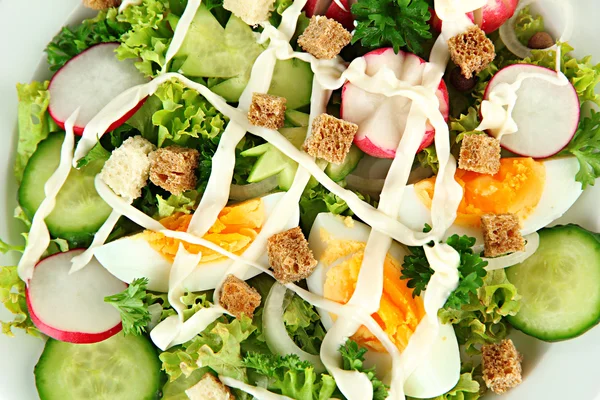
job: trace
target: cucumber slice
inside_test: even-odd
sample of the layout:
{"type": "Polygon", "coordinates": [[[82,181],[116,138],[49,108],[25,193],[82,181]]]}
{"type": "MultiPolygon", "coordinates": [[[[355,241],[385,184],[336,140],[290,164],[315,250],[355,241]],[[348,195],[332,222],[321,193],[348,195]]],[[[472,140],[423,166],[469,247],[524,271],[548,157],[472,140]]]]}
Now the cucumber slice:
{"type": "Polygon", "coordinates": [[[568,225],[541,230],[539,248],[532,256],[522,263],[507,269],[507,278],[517,289],[522,298],[520,311],[514,316],[507,317],[509,322],[516,328],[531,336],[547,341],[557,341],[572,338],[582,334],[600,322],[600,235],[594,234],[574,225],[568,225]]]}
{"type": "Polygon", "coordinates": [[[342,180],[353,171],[355,170],[359,162],[363,158],[364,154],[359,148],[354,145],[352,145],[349,152],[346,157],[343,163],[338,165],[339,164],[329,163],[326,168],[325,172],[330,178],[336,182],[338,182],[342,180]]]}
{"type": "Polygon", "coordinates": [[[296,127],[304,127],[308,126],[309,122],[309,114],[289,109],[291,110],[286,110],[285,116],[286,120],[296,127]]]}
{"type": "Polygon", "coordinates": [[[247,74],[244,74],[228,79],[212,87],[211,86],[211,91],[223,97],[226,101],[231,102],[238,102],[244,90],[247,85],[249,80],[249,76],[247,74]]]}
{"type": "MultiPolygon", "coordinates": [[[[101,170],[104,164],[103,160],[95,160],[79,170],[72,169],[64,185],[58,194],[55,207],[51,214],[46,218],[46,223],[52,236],[68,240],[73,248],[87,246],[91,241],[94,235],[108,217],[112,210],[100,197],[97,193],[94,184],[94,178],[101,170]]],[[[38,148],[29,161],[24,171],[24,175],[18,194],[19,202],[28,218],[31,220],[45,197],[44,186],[46,182],[59,165],[61,148],[64,137],[64,133],[54,133],[39,144],[38,148]]]]}
{"type": "Polygon", "coordinates": [[[74,344],[48,339],[44,350],[34,370],[36,384],[41,400],[130,400],[134,399],[149,400],[158,398],[161,380],[161,364],[154,346],[145,336],[125,336],[120,333],[107,340],[93,344],[74,344]]]}
{"type": "Polygon", "coordinates": [[[313,74],[310,64],[298,59],[293,58],[288,60],[278,60],[274,69],[272,82],[268,93],[273,95],[287,98],[286,109],[297,109],[310,104],[312,89],[313,74]]]}

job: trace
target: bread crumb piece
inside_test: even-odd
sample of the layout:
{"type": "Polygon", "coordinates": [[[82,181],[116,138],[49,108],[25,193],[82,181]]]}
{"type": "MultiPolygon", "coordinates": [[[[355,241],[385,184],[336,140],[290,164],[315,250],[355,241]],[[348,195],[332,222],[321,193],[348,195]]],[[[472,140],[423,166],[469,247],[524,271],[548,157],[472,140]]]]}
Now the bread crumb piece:
{"type": "Polygon", "coordinates": [[[281,128],[284,126],[285,118],[286,104],[287,100],[285,98],[261,93],[253,93],[252,100],[248,114],[248,119],[250,123],[254,125],[276,130],[281,128]]]}
{"type": "Polygon", "coordinates": [[[282,283],[287,283],[296,282],[305,279],[311,275],[317,265],[317,260],[315,259],[306,239],[300,228],[296,227],[289,230],[272,236],[268,239],[267,246],[267,251],[270,265],[273,269],[275,278],[282,283]]]}
{"type": "Polygon", "coordinates": [[[451,57],[454,63],[461,68],[462,73],[466,79],[470,79],[475,74],[477,74],[487,67],[495,58],[495,49],[492,42],[478,26],[475,25],[468,28],[466,32],[455,36],[449,39],[448,43],[451,57]]]}
{"type": "Polygon", "coordinates": [[[228,275],[222,286],[220,301],[221,305],[230,313],[239,319],[244,315],[250,318],[253,318],[254,312],[261,302],[261,296],[258,291],[242,280],[233,275],[228,275]]]}
{"type": "Polygon", "coordinates": [[[487,257],[494,257],[514,252],[525,250],[525,242],[520,232],[519,219],[515,214],[487,214],[481,216],[481,224],[484,240],[484,255],[487,257]]]}
{"type": "Polygon", "coordinates": [[[333,19],[322,16],[313,16],[310,21],[309,25],[298,39],[298,44],[307,52],[319,59],[331,59],[338,55],[343,48],[350,43],[352,36],[342,25],[333,19]]]}
{"type": "Polygon", "coordinates": [[[482,356],[483,378],[488,388],[496,394],[501,394],[518,385],[522,382],[522,355],[519,354],[511,339],[506,339],[499,343],[482,346],[482,356]]]}
{"type": "Polygon", "coordinates": [[[102,10],[114,7],[116,7],[120,6],[121,2],[121,0],[83,0],[83,5],[86,7],[96,10],[102,10]]]}
{"type": "Polygon", "coordinates": [[[358,130],[358,125],[339,119],[327,114],[321,114],[312,122],[311,136],[304,142],[303,149],[312,156],[320,158],[332,163],[338,164],[342,164],[351,147],[354,137],[358,130]]]}
{"type": "Polygon", "coordinates": [[[235,400],[235,396],[231,392],[229,388],[225,385],[216,377],[210,373],[206,373],[198,383],[185,391],[186,394],[190,400],[235,400]]]}
{"type": "Polygon", "coordinates": [[[484,174],[494,175],[500,171],[500,165],[501,149],[499,140],[484,134],[470,134],[464,136],[461,144],[458,167],[464,170],[476,172],[484,174]]]}
{"type": "Polygon", "coordinates": [[[159,149],[150,155],[151,166],[150,169],[150,180],[156,185],[175,195],[180,195],[182,192],[195,189],[196,183],[196,170],[198,166],[199,156],[198,150],[176,146],[171,146],[159,149]]]}

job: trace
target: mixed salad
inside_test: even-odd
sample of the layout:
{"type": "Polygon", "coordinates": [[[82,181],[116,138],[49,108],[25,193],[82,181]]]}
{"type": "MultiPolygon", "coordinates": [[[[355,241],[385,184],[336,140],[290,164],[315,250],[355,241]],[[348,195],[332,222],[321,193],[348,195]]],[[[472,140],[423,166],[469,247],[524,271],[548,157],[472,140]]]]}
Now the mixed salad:
{"type": "Polygon", "coordinates": [[[85,5],[99,10],[96,17],[60,31],[46,48],[51,81],[19,84],[18,141],[14,171],[19,186],[16,217],[26,225],[25,247],[0,241],[0,251],[23,253],[18,265],[0,268],[0,298],[15,319],[1,323],[5,335],[18,328],[47,341],[34,373],[40,399],[301,399],[479,399],[487,390],[501,394],[522,383],[522,356],[508,336],[512,328],[546,342],[576,338],[600,322],[600,228],[586,217],[600,170],[600,114],[588,109],[600,101],[595,89],[600,80],[600,64],[572,56],[568,40],[573,25],[569,3],[551,0],[124,0],[85,0],[85,5]],[[546,32],[542,15],[547,2],[562,8],[562,32],[546,32]]]}

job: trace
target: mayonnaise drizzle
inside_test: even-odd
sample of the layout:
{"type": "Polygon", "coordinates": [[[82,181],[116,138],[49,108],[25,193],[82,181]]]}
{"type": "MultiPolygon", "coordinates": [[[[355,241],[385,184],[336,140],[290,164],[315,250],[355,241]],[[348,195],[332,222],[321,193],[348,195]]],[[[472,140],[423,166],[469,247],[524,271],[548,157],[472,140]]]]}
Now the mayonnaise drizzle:
{"type": "Polygon", "coordinates": [[[160,72],[165,73],[168,69],[168,65],[172,59],[177,53],[183,44],[188,31],[199,7],[201,3],[201,0],[188,0],[186,7],[175,29],[173,38],[170,44],[165,57],[165,61],[160,72]]]}
{"type": "Polygon", "coordinates": [[[221,375],[219,375],[219,379],[220,379],[222,383],[230,387],[238,389],[250,394],[257,400],[295,400],[290,397],[273,393],[264,388],[253,386],[232,378],[221,375]]]}
{"type": "Polygon", "coordinates": [[[121,4],[118,9],[118,12],[121,13],[130,6],[136,6],[142,4],[142,1],[144,0],[123,0],[121,4]]]}
{"type": "Polygon", "coordinates": [[[56,197],[67,179],[71,170],[71,162],[73,157],[74,137],[73,127],[79,113],[78,107],[69,118],[65,121],[65,137],[61,147],[60,159],[59,166],[46,182],[44,188],[45,198],[38,208],[34,216],[24,252],[19,262],[17,270],[20,278],[28,284],[33,274],[34,268],[50,244],[50,234],[44,219],[52,212],[56,204],[56,197]]]}

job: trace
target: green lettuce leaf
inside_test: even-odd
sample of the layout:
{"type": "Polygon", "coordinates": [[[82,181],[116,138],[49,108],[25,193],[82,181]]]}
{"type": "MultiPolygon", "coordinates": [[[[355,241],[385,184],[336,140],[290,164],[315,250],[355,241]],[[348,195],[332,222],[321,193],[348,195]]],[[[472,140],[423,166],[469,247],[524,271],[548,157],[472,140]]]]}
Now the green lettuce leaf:
{"type": "Polygon", "coordinates": [[[427,167],[431,168],[433,172],[437,174],[439,167],[439,161],[437,155],[436,149],[435,148],[435,144],[431,144],[431,145],[425,148],[417,154],[417,159],[419,163],[422,167],[427,167]]]}
{"type": "Polygon", "coordinates": [[[157,146],[162,147],[174,144],[177,145],[195,148],[202,142],[211,141],[218,142],[217,138],[225,128],[227,121],[226,117],[220,113],[203,97],[195,90],[186,88],[183,84],[176,80],[171,80],[160,86],[154,95],[162,102],[162,107],[152,115],[152,123],[158,127],[158,139],[157,146]]]}
{"type": "Polygon", "coordinates": [[[487,273],[483,280],[483,286],[477,290],[477,296],[470,292],[470,300],[468,304],[463,304],[460,309],[451,309],[445,308],[438,311],[442,322],[453,324],[460,344],[465,346],[468,353],[479,353],[477,346],[492,343],[497,343],[505,338],[509,329],[509,325],[503,318],[509,315],[514,315],[519,311],[521,297],[517,292],[516,287],[507,280],[504,270],[494,270],[487,273]]]}
{"type": "Polygon", "coordinates": [[[267,377],[266,388],[271,391],[298,400],[328,400],[334,392],[336,388],[334,379],[330,376],[326,374],[319,374],[315,373],[313,365],[309,362],[305,361],[301,361],[297,355],[278,356],[270,354],[248,353],[244,359],[244,365],[262,378],[267,377]]]}
{"type": "Polygon", "coordinates": [[[230,322],[224,317],[220,319],[212,324],[204,331],[190,341],[164,352],[160,356],[165,371],[169,377],[169,381],[173,381],[183,375],[189,376],[201,366],[210,368],[219,374],[237,379],[246,382],[246,368],[242,358],[240,343],[246,340],[257,328],[252,324],[252,320],[246,317],[240,320],[236,319],[230,322]]]}
{"type": "Polygon", "coordinates": [[[19,278],[16,265],[8,267],[0,267],[0,300],[6,309],[15,316],[11,321],[1,321],[2,331],[3,334],[14,337],[13,328],[23,329],[27,334],[38,337],[44,337],[34,325],[30,318],[28,313],[25,295],[25,283],[19,278]]]}
{"type": "Polygon", "coordinates": [[[269,20],[272,25],[277,26],[281,23],[281,16],[286,9],[293,4],[293,0],[275,0],[275,2],[273,5],[273,11],[270,16],[269,20]]]}
{"type": "Polygon", "coordinates": [[[171,195],[165,200],[161,195],[157,195],[158,209],[158,218],[164,218],[170,216],[178,211],[187,214],[193,213],[200,199],[200,194],[196,191],[187,191],[179,195],[171,195]]]}
{"type": "Polygon", "coordinates": [[[46,51],[50,70],[55,71],[62,67],[69,60],[95,44],[113,42],[119,42],[122,35],[132,27],[127,21],[117,21],[118,11],[115,7],[110,9],[99,11],[98,15],[94,18],[85,20],[74,28],[64,27],[60,31],[47,46],[46,51]]]}
{"type": "Polygon", "coordinates": [[[166,53],[171,42],[178,18],[175,14],[169,12],[169,0],[143,0],[141,4],[129,6],[117,16],[117,21],[131,26],[130,30],[121,36],[121,45],[117,50],[117,58],[122,59],[142,59],[134,64],[145,76],[153,77],[159,72],[165,63],[166,53]]]}
{"type": "Polygon", "coordinates": [[[320,317],[313,306],[296,295],[293,295],[289,301],[289,303],[285,308],[283,319],[289,334],[298,346],[308,353],[315,354],[319,354],[321,344],[325,335],[325,331],[321,323],[320,317]]]}
{"type": "Polygon", "coordinates": [[[532,36],[539,32],[543,32],[545,30],[543,17],[539,16],[532,16],[529,5],[522,8],[516,18],[514,26],[516,36],[521,43],[526,46],[532,36]]]}
{"type": "Polygon", "coordinates": [[[388,396],[388,387],[376,377],[376,367],[366,368],[364,364],[365,357],[364,356],[367,352],[367,348],[360,348],[357,343],[349,339],[339,350],[342,357],[343,367],[346,370],[355,370],[366,374],[373,386],[373,400],[385,400],[388,396]]]}
{"type": "Polygon", "coordinates": [[[107,161],[110,157],[110,152],[104,148],[100,142],[97,142],[95,146],[83,157],[77,161],[77,168],[81,168],[85,166],[94,161],[99,160],[107,161]]]}
{"type": "Polygon", "coordinates": [[[30,157],[35,151],[39,143],[47,137],[50,132],[58,131],[59,129],[47,112],[49,102],[48,81],[44,82],[37,82],[35,81],[29,84],[17,84],[17,90],[19,103],[18,108],[18,138],[17,151],[14,168],[14,173],[18,183],[22,180],[24,170],[30,157]]]}

